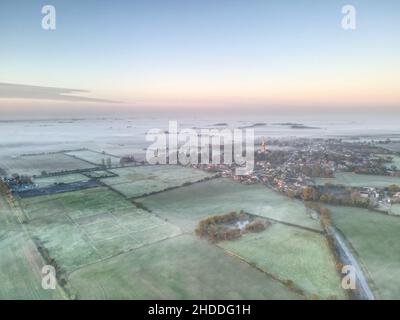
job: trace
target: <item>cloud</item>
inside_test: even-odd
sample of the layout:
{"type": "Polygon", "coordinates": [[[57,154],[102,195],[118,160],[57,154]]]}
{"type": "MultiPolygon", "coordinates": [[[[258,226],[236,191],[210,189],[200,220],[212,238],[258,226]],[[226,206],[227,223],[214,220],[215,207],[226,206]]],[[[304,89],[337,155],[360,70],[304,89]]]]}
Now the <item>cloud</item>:
{"type": "Polygon", "coordinates": [[[91,91],[76,89],[72,89],[51,87],[39,86],[17,84],[5,83],[0,83],[0,98],[23,99],[51,100],[63,101],[78,102],[110,103],[118,103],[118,101],[114,101],[105,99],[93,98],[78,95],[84,93],[88,93],[91,91]]]}

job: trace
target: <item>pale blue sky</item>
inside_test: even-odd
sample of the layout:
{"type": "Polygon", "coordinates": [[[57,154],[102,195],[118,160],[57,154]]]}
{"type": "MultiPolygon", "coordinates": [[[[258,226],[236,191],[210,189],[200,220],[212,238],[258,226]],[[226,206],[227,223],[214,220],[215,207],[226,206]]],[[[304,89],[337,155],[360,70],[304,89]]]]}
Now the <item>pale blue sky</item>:
{"type": "MultiPolygon", "coordinates": [[[[347,1],[326,0],[322,1],[302,0],[295,1],[239,0],[145,0],[141,1],[71,0],[2,0],[0,4],[0,82],[89,90],[92,97],[122,101],[125,107],[157,106],[246,105],[268,106],[276,104],[287,105],[348,105],[361,106],[379,102],[392,107],[400,104],[400,62],[400,1],[379,0],[347,1]],[[357,10],[357,31],[344,31],[341,27],[341,7],[346,4],[353,4],[357,10]],[[44,31],[41,27],[41,7],[46,4],[55,5],[57,12],[57,31],[44,31]]],[[[18,105],[35,105],[35,101],[15,101],[18,105]]]]}

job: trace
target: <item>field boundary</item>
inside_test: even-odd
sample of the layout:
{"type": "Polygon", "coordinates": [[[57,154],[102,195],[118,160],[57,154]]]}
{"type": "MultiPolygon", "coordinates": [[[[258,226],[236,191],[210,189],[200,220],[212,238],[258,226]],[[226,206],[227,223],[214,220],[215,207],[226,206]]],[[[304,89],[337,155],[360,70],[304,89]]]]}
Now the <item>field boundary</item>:
{"type": "MultiPolygon", "coordinates": [[[[25,218],[27,216],[26,215],[23,210],[20,206],[18,201],[17,201],[13,198],[12,204],[10,203],[10,199],[9,199],[6,194],[6,198],[8,203],[11,210],[16,216],[18,220],[20,229],[28,238],[32,243],[34,248],[35,248],[37,256],[40,260],[43,266],[47,264],[48,264],[48,262],[43,255],[36,242],[29,231],[26,225],[27,221],[28,220],[21,221],[19,215],[16,211],[20,212],[25,218]]],[[[57,284],[56,288],[65,300],[69,300],[71,297],[68,291],[64,286],[60,283],[59,278],[56,278],[57,284]]]]}
{"type": "Polygon", "coordinates": [[[150,246],[160,243],[167,240],[183,236],[186,234],[182,232],[179,234],[171,236],[149,243],[147,243],[137,247],[129,249],[128,250],[107,256],[100,259],[84,265],[81,265],[70,271],[66,273],[68,280],[72,274],[80,270],[93,265],[104,262],[104,261],[113,259],[114,258],[122,255],[129,254],[136,250],[150,246]]]}
{"type": "Polygon", "coordinates": [[[302,289],[296,287],[292,285],[287,281],[281,279],[268,272],[254,263],[252,263],[247,260],[243,257],[228,249],[222,247],[217,244],[215,245],[220,249],[226,254],[242,261],[249,265],[251,267],[263,273],[275,281],[280,283],[293,292],[302,296],[303,298],[308,299],[308,298],[302,289]]]}

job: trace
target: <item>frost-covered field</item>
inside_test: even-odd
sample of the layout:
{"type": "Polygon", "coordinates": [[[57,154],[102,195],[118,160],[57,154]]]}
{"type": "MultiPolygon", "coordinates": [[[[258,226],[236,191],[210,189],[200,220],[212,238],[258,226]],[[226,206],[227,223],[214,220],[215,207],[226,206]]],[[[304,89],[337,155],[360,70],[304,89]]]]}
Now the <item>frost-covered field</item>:
{"type": "Polygon", "coordinates": [[[356,256],[365,268],[372,281],[371,286],[378,298],[387,299],[400,299],[400,243],[399,239],[400,221],[399,217],[385,215],[359,208],[338,206],[329,206],[333,221],[337,227],[344,235],[355,251],[356,256]]]}
{"type": "Polygon", "coordinates": [[[358,174],[346,172],[337,172],[334,178],[315,178],[315,185],[323,185],[329,183],[338,185],[342,185],[354,187],[372,187],[383,188],[387,187],[392,184],[400,184],[400,177],[372,175],[358,174]]]}
{"type": "Polygon", "coordinates": [[[78,298],[87,299],[300,299],[301,297],[278,282],[273,280],[244,262],[225,254],[222,250],[203,241],[196,239],[189,235],[183,235],[159,243],[150,245],[74,272],[69,277],[70,284],[76,290],[78,298]]]}
{"type": "MultiPolygon", "coordinates": [[[[333,257],[321,227],[301,201],[289,198],[259,184],[245,185],[223,178],[210,179],[215,175],[200,170],[178,166],[140,166],[116,168],[110,170],[84,171],[99,166],[110,156],[113,166],[119,166],[119,157],[132,154],[137,159],[143,158],[146,146],[145,133],[149,128],[164,128],[165,122],[152,119],[101,119],[92,120],[1,122],[0,133],[7,134],[0,142],[0,167],[9,175],[13,173],[39,175],[43,172],[55,172],[79,170],[83,172],[33,178],[38,187],[50,187],[58,183],[70,183],[98,177],[105,186],[20,199],[15,195],[15,207],[11,207],[4,192],[0,199],[0,298],[53,299],[71,298],[184,299],[248,299],[347,298],[341,289],[333,257]],[[273,224],[261,233],[247,234],[235,241],[212,244],[195,237],[193,231],[200,220],[206,217],[240,210],[269,219],[273,224]],[[46,291],[41,289],[41,266],[47,263],[44,251],[58,267],[71,296],[60,291],[46,291]],[[19,223],[18,217],[23,217],[24,224],[19,223]]],[[[372,280],[371,286],[380,298],[399,298],[400,267],[398,239],[399,219],[360,209],[341,207],[331,207],[333,221],[346,237],[372,280]]],[[[349,174],[343,173],[332,179],[320,179],[320,183],[328,182],[358,186],[385,186],[400,182],[400,178],[349,174]]],[[[281,128],[267,124],[258,129],[265,134],[282,135],[281,128]]],[[[192,127],[201,126],[195,121],[186,121],[185,126],[192,127]]],[[[392,205],[393,213],[399,212],[397,205],[392,205]]],[[[294,132],[287,127],[285,133],[294,132]]],[[[240,127],[248,123],[235,124],[240,127]]]]}
{"type": "Polygon", "coordinates": [[[238,211],[243,210],[249,213],[317,230],[322,230],[319,222],[311,218],[310,214],[301,201],[290,199],[259,184],[253,185],[244,185],[233,181],[229,179],[220,178],[168,191],[135,200],[161,216],[189,231],[193,231],[198,221],[208,216],[224,214],[233,211],[238,211]]]}
{"type": "Polygon", "coordinates": [[[42,278],[41,269],[44,263],[35,245],[20,223],[19,223],[15,214],[5,198],[0,193],[0,300],[5,299],[64,299],[59,290],[42,290],[41,283],[42,278]]]}
{"type": "Polygon", "coordinates": [[[232,241],[224,241],[218,245],[240,256],[250,263],[253,263],[266,272],[285,282],[290,281],[292,286],[302,290],[307,298],[334,299],[346,299],[346,295],[344,291],[341,287],[340,279],[335,265],[335,261],[324,235],[299,228],[276,223],[274,223],[264,231],[257,233],[252,233],[246,234],[239,239],[232,241]]]}
{"type": "Polygon", "coordinates": [[[158,165],[154,166],[148,166],[126,167],[109,170],[109,171],[119,176],[113,177],[102,179],[103,183],[109,186],[113,189],[123,194],[128,198],[138,197],[144,195],[162,191],[167,189],[181,186],[187,183],[193,183],[204,179],[213,177],[214,174],[199,170],[198,169],[188,168],[176,165],[158,165]]]}
{"type": "Polygon", "coordinates": [[[392,204],[390,210],[390,212],[391,214],[400,216],[400,204],[392,204]]]}
{"type": "Polygon", "coordinates": [[[37,300],[42,299],[46,300],[51,299],[64,299],[59,290],[43,290],[41,285],[42,279],[41,269],[44,263],[36,247],[30,238],[21,230],[17,232],[14,231],[7,235],[8,236],[0,241],[0,299],[37,300]]]}
{"type": "Polygon", "coordinates": [[[49,187],[56,184],[65,183],[70,183],[82,181],[87,181],[90,179],[84,175],[76,173],[77,174],[68,174],[52,176],[34,178],[33,181],[39,188],[42,188],[49,187]]]}
{"type": "Polygon", "coordinates": [[[179,234],[180,229],[136,207],[118,194],[105,188],[94,188],[89,190],[76,191],[54,195],[20,199],[23,211],[28,218],[28,228],[32,235],[45,245],[50,254],[64,270],[69,271],[97,261],[101,259],[179,234]]]}
{"type": "Polygon", "coordinates": [[[50,154],[10,157],[4,157],[0,162],[0,167],[6,171],[8,175],[16,174],[33,176],[34,175],[41,175],[42,171],[49,173],[86,169],[95,167],[95,165],[89,163],[78,159],[76,159],[61,153],[50,154]]]}
{"type": "Polygon", "coordinates": [[[107,165],[108,161],[110,161],[111,166],[119,166],[120,164],[120,158],[113,156],[114,155],[105,154],[88,150],[84,150],[80,151],[75,151],[67,152],[66,154],[77,158],[94,164],[97,165],[107,165]]]}

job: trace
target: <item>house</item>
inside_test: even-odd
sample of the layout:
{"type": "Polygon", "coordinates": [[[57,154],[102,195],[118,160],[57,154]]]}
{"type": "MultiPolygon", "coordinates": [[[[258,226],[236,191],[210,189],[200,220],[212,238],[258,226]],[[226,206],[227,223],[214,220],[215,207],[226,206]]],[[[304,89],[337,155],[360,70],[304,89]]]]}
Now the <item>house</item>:
{"type": "Polygon", "coordinates": [[[400,192],[398,192],[394,194],[393,197],[396,198],[400,199],[400,192]]]}

